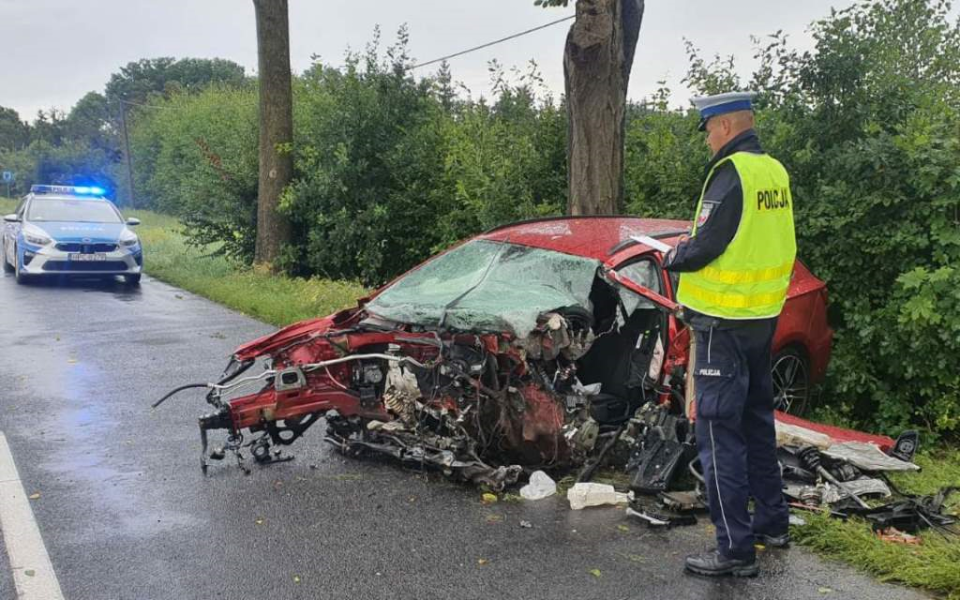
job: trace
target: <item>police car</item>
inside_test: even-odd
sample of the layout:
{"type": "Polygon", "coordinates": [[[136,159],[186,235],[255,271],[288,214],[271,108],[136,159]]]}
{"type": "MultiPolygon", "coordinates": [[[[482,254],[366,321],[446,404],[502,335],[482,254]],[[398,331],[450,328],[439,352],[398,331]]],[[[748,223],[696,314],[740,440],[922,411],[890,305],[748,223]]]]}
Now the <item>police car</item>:
{"type": "Polygon", "coordinates": [[[43,275],[78,276],[110,276],[121,275],[128,284],[138,284],[141,277],[143,255],[140,240],[130,228],[141,222],[134,218],[124,219],[114,204],[105,198],[103,188],[88,186],[33,185],[14,213],[5,216],[2,237],[2,261],[5,272],[15,272],[18,284],[43,275]]]}

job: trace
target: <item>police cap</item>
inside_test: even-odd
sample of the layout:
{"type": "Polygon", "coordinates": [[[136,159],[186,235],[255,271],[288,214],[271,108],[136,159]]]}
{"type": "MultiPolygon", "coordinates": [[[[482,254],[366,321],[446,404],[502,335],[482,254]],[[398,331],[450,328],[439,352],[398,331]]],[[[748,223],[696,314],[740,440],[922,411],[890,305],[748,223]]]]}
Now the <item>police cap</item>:
{"type": "Polygon", "coordinates": [[[750,91],[746,92],[731,92],[709,96],[695,97],[691,100],[700,114],[700,120],[698,126],[698,131],[705,131],[707,121],[712,117],[727,113],[745,110],[752,110],[752,100],[757,96],[756,92],[750,91]]]}

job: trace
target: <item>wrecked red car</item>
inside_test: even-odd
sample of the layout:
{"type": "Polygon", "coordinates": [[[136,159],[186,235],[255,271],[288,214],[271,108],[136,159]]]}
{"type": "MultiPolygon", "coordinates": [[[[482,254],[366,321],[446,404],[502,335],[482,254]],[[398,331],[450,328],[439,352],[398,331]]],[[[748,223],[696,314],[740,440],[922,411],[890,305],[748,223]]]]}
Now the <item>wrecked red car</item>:
{"type": "MultiPolygon", "coordinates": [[[[210,389],[206,399],[215,409],[200,419],[203,467],[231,451],[241,465],[244,448],[261,464],[282,460],[280,448],[292,443],[323,416],[326,422],[326,440],[345,453],[386,455],[405,464],[434,467],[455,478],[500,489],[516,481],[523,469],[585,465],[626,437],[623,429],[642,405],[659,405],[680,416],[685,411],[690,333],[675,315],[675,280],[661,268],[661,253],[637,238],[644,235],[669,244],[690,229],[688,222],[624,217],[542,219],[495,228],[430,259],[359,302],[357,307],[298,323],[239,347],[217,384],[195,384],[210,389]],[[207,431],[227,429],[227,442],[208,452],[207,431]]],[[[780,409],[801,412],[809,403],[811,386],[822,378],[828,362],[832,332],[826,322],[826,286],[797,261],[787,301],[774,342],[774,378],[780,409]]]]}

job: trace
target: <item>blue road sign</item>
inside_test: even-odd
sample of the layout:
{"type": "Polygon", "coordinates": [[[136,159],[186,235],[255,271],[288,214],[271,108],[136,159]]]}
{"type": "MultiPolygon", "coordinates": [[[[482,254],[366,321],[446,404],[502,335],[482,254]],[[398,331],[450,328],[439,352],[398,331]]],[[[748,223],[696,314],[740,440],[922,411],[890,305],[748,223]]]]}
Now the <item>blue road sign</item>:
{"type": "Polygon", "coordinates": [[[14,178],[14,173],[10,171],[3,171],[2,176],[4,182],[9,182],[13,180],[14,178]]]}

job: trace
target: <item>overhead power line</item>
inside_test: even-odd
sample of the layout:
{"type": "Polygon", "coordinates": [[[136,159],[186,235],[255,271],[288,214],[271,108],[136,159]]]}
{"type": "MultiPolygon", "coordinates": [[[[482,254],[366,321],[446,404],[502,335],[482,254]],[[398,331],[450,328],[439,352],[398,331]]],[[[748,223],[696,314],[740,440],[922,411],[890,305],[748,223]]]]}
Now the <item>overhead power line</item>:
{"type": "MultiPolygon", "coordinates": [[[[564,17],[527,30],[523,31],[464,50],[445,56],[425,62],[409,66],[408,70],[416,69],[434,64],[458,57],[486,48],[533,33],[570,20],[575,18],[575,14],[564,17]]],[[[182,107],[176,106],[147,104],[126,100],[119,100],[124,104],[146,108],[155,109],[177,110],[182,107]]],[[[257,103],[252,103],[243,106],[251,106],[257,103]]]]}
{"type": "Polygon", "coordinates": [[[506,37],[505,37],[449,55],[411,66],[408,70],[412,70],[454,58],[482,49],[502,43],[558,24],[575,18],[575,15],[568,16],[506,37]]]}

